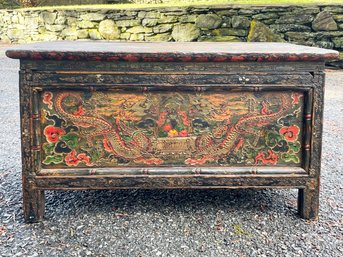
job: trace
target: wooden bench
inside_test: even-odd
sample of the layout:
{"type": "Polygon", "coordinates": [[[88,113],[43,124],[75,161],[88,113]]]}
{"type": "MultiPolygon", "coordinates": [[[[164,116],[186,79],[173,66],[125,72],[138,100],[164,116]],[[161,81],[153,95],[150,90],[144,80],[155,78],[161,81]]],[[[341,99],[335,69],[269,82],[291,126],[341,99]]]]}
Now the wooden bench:
{"type": "Polygon", "coordinates": [[[338,57],[337,51],[279,43],[191,43],[65,42],[47,42],[18,46],[7,51],[7,57],[20,59],[20,90],[24,215],[27,222],[36,222],[43,218],[44,210],[44,190],[157,188],[299,188],[298,208],[300,216],[307,219],[318,217],[323,104],[324,72],[324,60],[338,57]]]}

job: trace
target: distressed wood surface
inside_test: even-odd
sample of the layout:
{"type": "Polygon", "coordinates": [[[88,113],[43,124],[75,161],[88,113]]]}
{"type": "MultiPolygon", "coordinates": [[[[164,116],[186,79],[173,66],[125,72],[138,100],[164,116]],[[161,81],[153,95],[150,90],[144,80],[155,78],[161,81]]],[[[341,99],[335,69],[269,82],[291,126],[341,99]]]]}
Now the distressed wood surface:
{"type": "MultiPolygon", "coordinates": [[[[335,51],[277,43],[250,44],[206,43],[131,43],[49,42],[17,47],[7,52],[8,57],[21,58],[20,87],[24,217],[27,222],[36,222],[42,219],[44,214],[44,190],[154,188],[299,188],[298,212],[301,217],[308,219],[318,218],[319,202],[319,187],[322,131],[324,84],[324,60],[338,56],[335,51]],[[52,112],[56,97],[63,92],[81,94],[83,100],[73,104],[72,98],[62,103],[65,109],[82,116],[86,110],[89,117],[96,116],[99,110],[100,103],[95,104],[91,94],[151,96],[166,95],[171,92],[186,96],[221,95],[229,101],[235,95],[248,95],[256,101],[258,108],[242,117],[243,120],[249,116],[269,115],[281,108],[276,100],[260,97],[269,94],[276,96],[296,94],[292,97],[293,105],[296,101],[300,105],[287,114],[294,117],[298,114],[299,138],[301,144],[298,163],[287,162],[270,165],[273,160],[264,155],[259,156],[270,166],[261,164],[222,165],[220,158],[209,165],[198,163],[190,167],[178,164],[169,165],[140,165],[125,167],[118,167],[111,165],[99,165],[95,167],[67,167],[59,165],[43,165],[46,156],[42,154],[44,144],[58,142],[53,138],[46,142],[47,133],[45,128],[50,126],[43,111],[55,116],[54,124],[61,122],[75,129],[78,124],[75,117],[63,113],[52,112]],[[61,119],[58,115],[64,116],[65,120],[61,119]]],[[[113,129],[117,126],[116,121],[110,122],[100,115],[97,120],[113,129]]],[[[87,156],[76,155],[68,160],[87,164],[87,156]]],[[[97,123],[89,123],[84,119],[83,125],[90,127],[97,123]]],[[[284,129],[290,140],[297,138],[284,129]]],[[[105,134],[97,134],[100,145],[105,134]]],[[[276,120],[285,127],[292,127],[281,123],[290,119],[276,120]]],[[[108,110],[112,112],[117,110],[107,105],[108,110]]],[[[255,145],[260,147],[261,141],[256,140],[255,145]]],[[[233,124],[227,126],[234,130],[233,124]]],[[[233,136],[227,133],[228,139],[233,136]]],[[[236,114],[236,122],[240,119],[236,114]]],[[[241,143],[237,139],[236,146],[241,143]]],[[[127,117],[124,122],[130,121],[127,117]]]]}
{"type": "MultiPolygon", "coordinates": [[[[309,187],[313,190],[312,186],[315,182],[315,179],[310,179],[304,175],[287,175],[251,176],[238,176],[216,175],[185,175],[181,176],[169,175],[145,175],[105,176],[67,176],[66,177],[56,176],[44,177],[40,176],[36,178],[35,187],[41,189],[49,190],[53,189],[56,190],[75,189],[79,190],[100,189],[128,189],[133,188],[137,189],[142,188],[146,189],[163,188],[274,188],[297,188],[304,189],[309,187]]],[[[310,206],[305,202],[305,208],[310,206]]]]}
{"type": "Polygon", "coordinates": [[[243,62],[163,62],[144,62],[143,67],[141,62],[130,62],[120,61],[112,62],[86,61],[79,61],[61,60],[57,62],[54,60],[28,60],[22,59],[20,68],[38,71],[48,71],[52,72],[67,71],[74,71],[76,70],[80,72],[87,71],[89,74],[101,71],[112,72],[132,73],[136,72],[137,74],[146,72],[147,73],[175,73],[182,72],[183,74],[192,73],[190,74],[203,73],[209,74],[212,73],[218,74],[225,73],[223,74],[252,73],[258,72],[267,73],[296,73],[320,71],[324,69],[324,64],[322,61],[302,62],[294,62],[290,61],[286,62],[279,62],[277,66],[272,62],[260,62],[258,66],[255,62],[251,62],[247,61],[243,62]]]}
{"type": "Polygon", "coordinates": [[[163,74],[159,73],[152,74],[142,72],[142,74],[132,73],[134,74],[120,73],[109,73],[98,71],[93,74],[89,72],[60,72],[58,71],[54,73],[39,72],[33,73],[32,83],[39,85],[64,84],[79,84],[92,86],[101,85],[128,85],[147,86],[156,84],[157,85],[200,85],[205,82],[211,85],[222,84],[279,84],[283,85],[294,84],[313,84],[313,77],[310,73],[286,74],[274,74],[276,75],[250,73],[230,74],[226,75],[218,73],[219,74],[206,74],[205,72],[201,74],[180,74],[176,73],[172,74],[168,73],[163,74]]]}
{"type": "Polygon", "coordinates": [[[271,43],[261,42],[248,43],[244,42],[236,43],[212,42],[184,42],[180,43],[170,42],[160,42],[156,43],[152,42],[102,42],[82,41],[78,42],[72,41],[58,41],[54,42],[45,42],[23,45],[9,50],[5,53],[9,58],[40,60],[46,59],[57,60],[73,60],[96,61],[114,61],[149,62],[153,61],[172,62],[178,61],[187,62],[229,62],[252,61],[264,62],[297,61],[320,61],[338,58],[338,52],[336,51],[319,48],[303,46],[285,43],[271,43]]]}

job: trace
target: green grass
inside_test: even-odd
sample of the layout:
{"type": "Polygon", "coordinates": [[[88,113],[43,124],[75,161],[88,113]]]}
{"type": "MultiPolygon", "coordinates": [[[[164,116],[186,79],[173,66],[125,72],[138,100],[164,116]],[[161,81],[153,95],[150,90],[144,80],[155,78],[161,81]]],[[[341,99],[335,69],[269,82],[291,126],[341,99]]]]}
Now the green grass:
{"type": "Polygon", "coordinates": [[[174,7],[197,6],[222,5],[279,5],[304,5],[327,4],[342,4],[342,0],[276,0],[214,0],[198,0],[200,1],[192,0],[177,0],[170,3],[150,4],[134,4],[136,3],[128,4],[118,4],[96,5],[80,5],[58,6],[45,6],[29,8],[21,8],[20,10],[48,9],[86,9],[131,9],[140,8],[163,7],[174,7]]]}

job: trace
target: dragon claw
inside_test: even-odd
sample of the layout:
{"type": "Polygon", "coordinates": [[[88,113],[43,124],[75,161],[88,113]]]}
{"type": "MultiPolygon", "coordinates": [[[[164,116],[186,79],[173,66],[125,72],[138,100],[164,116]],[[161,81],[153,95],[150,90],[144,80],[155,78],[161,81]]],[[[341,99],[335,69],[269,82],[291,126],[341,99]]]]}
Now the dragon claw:
{"type": "Polygon", "coordinates": [[[212,161],[215,159],[208,157],[204,157],[206,156],[202,157],[201,159],[195,159],[189,158],[185,160],[185,164],[189,165],[193,165],[193,166],[195,165],[204,164],[208,161],[212,161]]]}
{"type": "Polygon", "coordinates": [[[137,163],[150,164],[159,165],[163,164],[163,160],[162,160],[158,158],[150,158],[146,159],[142,157],[135,159],[134,162],[137,163]]]}

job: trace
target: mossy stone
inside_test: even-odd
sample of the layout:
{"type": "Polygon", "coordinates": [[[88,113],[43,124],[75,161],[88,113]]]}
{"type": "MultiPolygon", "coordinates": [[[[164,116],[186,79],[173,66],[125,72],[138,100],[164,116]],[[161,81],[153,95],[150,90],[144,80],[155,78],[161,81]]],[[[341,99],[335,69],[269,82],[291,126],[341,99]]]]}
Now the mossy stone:
{"type": "Polygon", "coordinates": [[[223,28],[219,28],[221,29],[216,29],[212,31],[212,35],[217,36],[243,36],[241,37],[247,36],[248,32],[247,30],[241,29],[223,28]]]}
{"type": "Polygon", "coordinates": [[[77,26],[80,28],[85,29],[90,28],[94,28],[95,24],[93,22],[85,20],[83,20],[79,22],[78,21],[77,26]]]}
{"type": "Polygon", "coordinates": [[[77,31],[76,27],[67,27],[69,28],[65,28],[61,33],[61,35],[62,37],[73,36],[77,37],[77,31]]]}
{"type": "Polygon", "coordinates": [[[200,35],[200,31],[195,25],[190,23],[185,23],[187,24],[178,24],[173,27],[172,36],[175,41],[179,41],[183,42],[188,41],[192,41],[196,40],[199,36],[200,35]]]}
{"type": "Polygon", "coordinates": [[[147,36],[145,37],[145,41],[153,41],[157,42],[162,41],[160,42],[169,41],[171,39],[171,35],[168,33],[161,33],[163,34],[159,34],[151,36],[147,36]]]}
{"type": "Polygon", "coordinates": [[[132,34],[130,35],[130,39],[128,40],[133,41],[144,41],[144,34],[140,33],[142,34],[132,34]]]}
{"type": "Polygon", "coordinates": [[[154,27],[153,28],[153,32],[156,33],[163,33],[171,31],[173,27],[173,24],[162,24],[158,25],[154,27]]]}
{"type": "Polygon", "coordinates": [[[337,30],[337,25],[334,19],[333,20],[332,14],[326,11],[323,11],[318,14],[312,23],[312,26],[313,30],[318,31],[328,31],[337,30]]]}
{"type": "Polygon", "coordinates": [[[151,28],[149,28],[141,26],[136,26],[131,28],[130,28],[126,31],[129,33],[137,34],[140,33],[152,33],[153,29],[151,28]]]}
{"type": "Polygon", "coordinates": [[[242,41],[239,37],[233,36],[214,36],[212,37],[205,37],[200,39],[199,41],[214,42],[242,42],[242,41]]]}
{"type": "Polygon", "coordinates": [[[39,16],[39,18],[42,23],[49,24],[54,24],[57,17],[57,13],[53,12],[42,12],[39,16]]]}
{"type": "Polygon", "coordinates": [[[152,27],[156,25],[158,21],[158,19],[156,19],[146,18],[142,20],[142,24],[143,26],[152,27]]]}
{"type": "Polygon", "coordinates": [[[65,25],[50,25],[48,24],[44,27],[46,27],[46,30],[54,32],[58,32],[62,31],[65,27],[65,25]]]}
{"type": "Polygon", "coordinates": [[[103,19],[107,16],[106,15],[99,13],[93,12],[95,13],[89,13],[83,14],[79,17],[83,20],[94,21],[100,21],[105,20],[103,19]]]}
{"type": "Polygon", "coordinates": [[[78,30],[77,33],[77,38],[80,39],[85,39],[89,37],[89,33],[87,29],[81,29],[83,30],[78,30]]]}
{"type": "Polygon", "coordinates": [[[335,37],[337,38],[333,38],[332,40],[336,48],[343,48],[343,37],[335,37]]]}
{"type": "Polygon", "coordinates": [[[45,34],[41,34],[31,35],[32,40],[35,41],[53,41],[57,40],[57,35],[54,33],[43,33],[45,34]]]}
{"type": "Polygon", "coordinates": [[[89,32],[89,35],[91,39],[96,40],[101,40],[102,38],[102,37],[98,30],[96,29],[91,29],[87,32],[89,32]]]}
{"type": "Polygon", "coordinates": [[[247,17],[243,16],[233,16],[232,19],[232,27],[235,28],[240,28],[245,29],[249,28],[250,24],[250,20],[247,17]]]}
{"type": "Polygon", "coordinates": [[[7,36],[11,41],[21,38],[23,38],[25,35],[25,31],[24,29],[20,29],[14,28],[9,30],[8,29],[7,36]]]}
{"type": "Polygon", "coordinates": [[[99,24],[99,32],[104,39],[109,40],[119,39],[120,37],[120,33],[121,33],[114,21],[109,19],[107,20],[101,21],[99,24]]]}
{"type": "Polygon", "coordinates": [[[174,23],[177,22],[177,17],[173,16],[170,16],[162,15],[160,19],[159,17],[158,24],[170,23],[174,23]]]}
{"type": "Polygon", "coordinates": [[[215,29],[219,27],[222,22],[222,20],[218,15],[214,14],[202,14],[198,16],[195,22],[195,23],[198,28],[205,29],[215,29]]]}
{"type": "Polygon", "coordinates": [[[282,37],[282,36],[275,33],[265,25],[259,21],[253,20],[251,23],[249,32],[247,40],[249,42],[285,42],[285,41],[282,37]]]}
{"type": "Polygon", "coordinates": [[[140,21],[141,20],[119,20],[117,21],[116,22],[117,26],[120,27],[132,27],[137,26],[141,24],[140,21]]]}
{"type": "Polygon", "coordinates": [[[282,16],[277,20],[274,22],[277,24],[306,24],[311,23],[314,19],[315,18],[311,15],[297,14],[299,15],[286,15],[282,16]]]}

